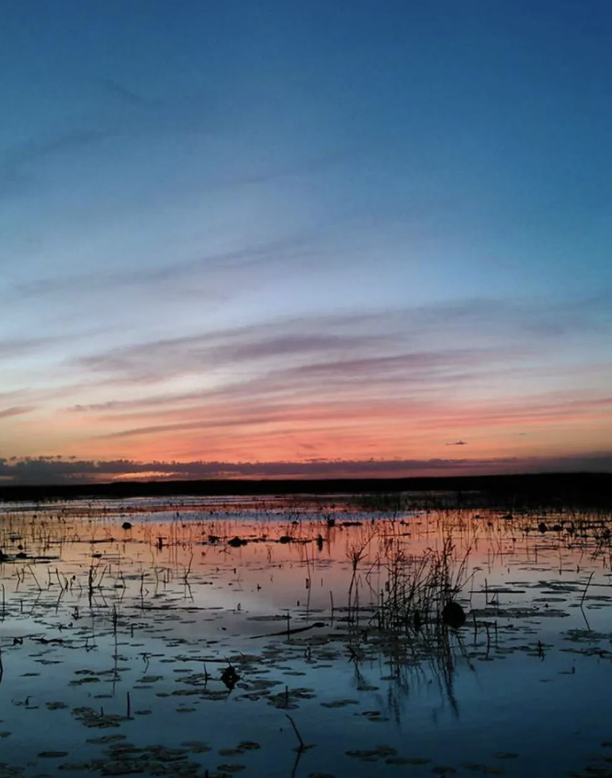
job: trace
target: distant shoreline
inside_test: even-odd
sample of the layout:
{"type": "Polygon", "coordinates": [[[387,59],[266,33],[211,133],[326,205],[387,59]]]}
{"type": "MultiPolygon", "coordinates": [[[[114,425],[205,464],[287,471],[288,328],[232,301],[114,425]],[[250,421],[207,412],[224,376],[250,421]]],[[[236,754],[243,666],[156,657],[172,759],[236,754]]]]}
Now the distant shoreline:
{"type": "Polygon", "coordinates": [[[479,494],[487,498],[486,502],[511,505],[554,504],[612,507],[612,473],[593,473],[583,472],[503,475],[399,478],[267,480],[219,480],[126,481],[92,484],[0,485],[0,502],[72,500],[79,499],[114,499],[144,497],[210,496],[307,495],[327,495],[396,494],[406,492],[425,493],[445,492],[454,494],[458,504],[470,504],[469,494],[479,494]]]}

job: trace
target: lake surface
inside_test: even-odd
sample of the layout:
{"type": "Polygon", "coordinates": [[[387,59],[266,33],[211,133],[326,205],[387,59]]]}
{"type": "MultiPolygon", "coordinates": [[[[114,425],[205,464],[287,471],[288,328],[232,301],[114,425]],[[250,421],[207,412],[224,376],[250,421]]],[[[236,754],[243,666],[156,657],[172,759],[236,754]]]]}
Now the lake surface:
{"type": "Polygon", "coordinates": [[[559,511],[548,514],[390,508],[339,496],[335,498],[186,498],[0,505],[0,650],[0,776],[120,775],[317,777],[354,775],[363,778],[443,775],[612,776],[612,616],[610,515],[559,511]],[[398,581],[404,598],[415,580],[442,559],[467,619],[459,629],[446,626],[434,612],[406,615],[397,602],[398,581]]]}

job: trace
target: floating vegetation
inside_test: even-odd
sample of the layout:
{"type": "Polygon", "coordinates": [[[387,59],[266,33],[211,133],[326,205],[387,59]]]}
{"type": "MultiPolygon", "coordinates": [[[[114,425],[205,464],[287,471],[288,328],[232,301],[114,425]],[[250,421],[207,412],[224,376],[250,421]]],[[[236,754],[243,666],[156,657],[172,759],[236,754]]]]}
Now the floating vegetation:
{"type": "Polygon", "coordinates": [[[118,727],[125,719],[122,715],[106,714],[102,711],[98,711],[89,707],[74,708],[72,712],[74,716],[80,723],[89,728],[113,728],[118,727]]]}
{"type": "Polygon", "coordinates": [[[44,751],[40,752],[36,755],[40,758],[62,758],[68,755],[68,752],[64,751],[44,751]]]}
{"type": "Polygon", "coordinates": [[[559,508],[453,510],[436,498],[428,506],[404,494],[373,499],[271,498],[81,501],[34,506],[4,505],[0,519],[0,717],[3,721],[1,778],[26,778],[53,773],[225,778],[234,774],[329,777],[419,774],[543,775],[612,776],[605,719],[612,661],[610,622],[612,567],[612,517],[603,511],[588,512],[559,508]],[[493,749],[477,736],[486,727],[493,749]],[[582,714],[590,723],[576,735],[582,714]],[[563,712],[569,698],[572,702],[572,717],[563,712]]]}

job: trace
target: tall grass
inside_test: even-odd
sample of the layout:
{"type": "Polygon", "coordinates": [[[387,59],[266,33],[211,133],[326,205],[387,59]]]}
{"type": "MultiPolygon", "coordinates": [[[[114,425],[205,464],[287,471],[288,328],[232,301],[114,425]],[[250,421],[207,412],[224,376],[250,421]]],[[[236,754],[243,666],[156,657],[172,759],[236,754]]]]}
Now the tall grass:
{"type": "Polygon", "coordinates": [[[469,551],[459,560],[455,546],[450,536],[444,539],[440,548],[428,548],[422,556],[410,555],[400,542],[392,541],[387,548],[387,579],[380,594],[376,617],[376,625],[380,631],[405,633],[425,631],[441,622],[443,609],[448,603],[455,600],[467,582],[469,551]]]}

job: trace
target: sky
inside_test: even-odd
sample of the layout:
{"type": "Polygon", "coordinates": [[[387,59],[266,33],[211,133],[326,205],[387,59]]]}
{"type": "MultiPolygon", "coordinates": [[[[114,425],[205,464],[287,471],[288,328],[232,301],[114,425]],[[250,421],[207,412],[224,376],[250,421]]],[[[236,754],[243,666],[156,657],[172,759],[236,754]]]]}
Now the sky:
{"type": "Polygon", "coordinates": [[[609,0],[385,0],[103,0],[0,2],[0,483],[124,478],[409,475],[585,470],[612,471],[612,6],[609,0]]]}

